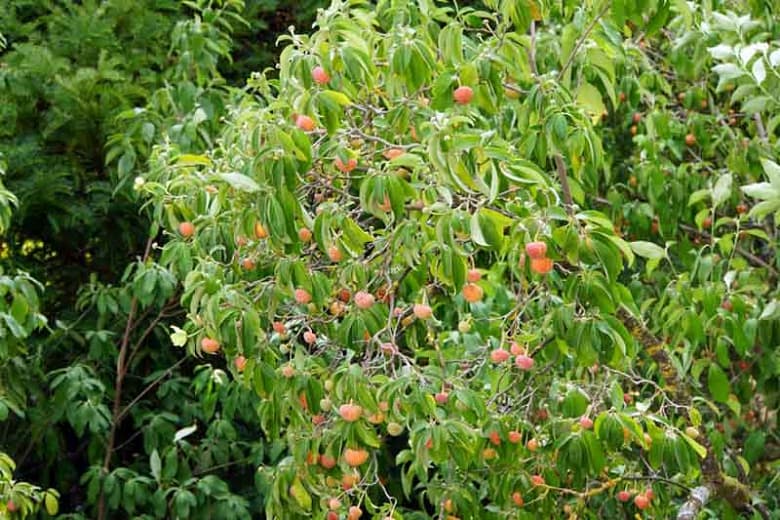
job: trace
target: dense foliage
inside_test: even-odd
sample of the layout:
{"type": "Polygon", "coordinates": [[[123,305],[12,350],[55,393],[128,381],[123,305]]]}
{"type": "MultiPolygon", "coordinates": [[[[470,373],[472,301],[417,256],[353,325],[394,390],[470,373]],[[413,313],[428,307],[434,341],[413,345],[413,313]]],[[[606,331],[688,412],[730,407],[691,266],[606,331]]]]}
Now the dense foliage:
{"type": "Polygon", "coordinates": [[[83,2],[36,17],[26,1],[2,16],[14,22],[0,74],[0,100],[12,118],[1,134],[8,190],[0,189],[0,227],[6,238],[0,317],[0,451],[0,502],[0,513],[21,518],[40,509],[69,518],[616,518],[779,517],[777,420],[780,328],[778,282],[780,31],[771,2],[670,3],[659,0],[580,3],[492,0],[473,6],[429,0],[335,0],[317,15],[316,32],[289,31],[276,68],[262,70],[244,32],[264,4],[205,2],[83,2]],[[251,71],[245,89],[230,88],[224,79],[251,71]],[[239,41],[236,64],[227,64],[234,33],[239,41]]]}

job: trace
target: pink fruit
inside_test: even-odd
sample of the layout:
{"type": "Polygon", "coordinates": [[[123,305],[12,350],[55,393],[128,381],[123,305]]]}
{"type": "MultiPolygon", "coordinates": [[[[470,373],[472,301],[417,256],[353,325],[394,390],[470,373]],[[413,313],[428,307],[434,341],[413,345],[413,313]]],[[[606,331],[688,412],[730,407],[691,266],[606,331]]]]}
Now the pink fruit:
{"type": "Polygon", "coordinates": [[[534,359],[524,354],[523,354],[516,357],[515,362],[516,366],[522,370],[526,371],[531,369],[534,365],[534,359]]]}
{"type": "Polygon", "coordinates": [[[295,301],[299,304],[306,304],[310,303],[312,298],[310,293],[304,289],[295,289],[294,295],[295,301]]]}
{"type": "Polygon", "coordinates": [[[526,244],[525,248],[526,252],[530,258],[534,259],[545,258],[547,251],[547,246],[545,242],[537,241],[526,244]]]}
{"type": "Polygon", "coordinates": [[[314,81],[319,84],[323,85],[329,82],[331,78],[330,77],[323,67],[319,66],[315,66],[312,70],[311,74],[314,81]]]}
{"type": "Polygon", "coordinates": [[[453,94],[453,98],[456,103],[463,105],[469,104],[473,97],[473,88],[466,86],[461,86],[454,90],[453,94]]]}
{"type": "Polygon", "coordinates": [[[629,491],[623,490],[617,493],[617,499],[621,502],[628,502],[631,498],[631,494],[629,491]]]}
{"type": "Polygon", "coordinates": [[[588,430],[592,428],[593,426],[593,420],[586,416],[582,416],[579,421],[580,426],[584,429],[588,430]]]}
{"type": "Polygon", "coordinates": [[[637,508],[641,510],[643,510],[649,507],[650,501],[645,495],[641,494],[638,494],[634,499],[634,503],[637,508]]]}
{"type": "Polygon", "coordinates": [[[365,291],[359,291],[355,293],[354,300],[357,307],[361,309],[368,309],[374,304],[375,300],[373,295],[365,291]]]}
{"type": "Polygon", "coordinates": [[[430,306],[423,304],[415,304],[413,308],[413,312],[415,316],[419,319],[424,320],[431,318],[432,314],[432,310],[430,306]]]}
{"type": "Polygon", "coordinates": [[[237,371],[239,372],[243,372],[245,368],[247,360],[243,355],[238,355],[234,360],[234,365],[237,371]]]}
{"type": "Polygon", "coordinates": [[[441,392],[436,393],[434,397],[436,402],[440,405],[445,405],[448,401],[448,393],[443,391],[441,392]]]}
{"type": "Polygon", "coordinates": [[[490,355],[491,361],[495,363],[502,363],[506,361],[510,358],[510,353],[506,350],[502,348],[499,348],[492,351],[490,355]]]}
{"type": "Polygon", "coordinates": [[[307,132],[314,130],[315,126],[316,126],[314,121],[311,117],[304,115],[298,115],[295,120],[296,126],[300,129],[307,132]]]}
{"type": "Polygon", "coordinates": [[[303,337],[304,341],[308,344],[313,344],[316,340],[316,335],[313,331],[308,330],[304,332],[303,337]]]}
{"type": "Polygon", "coordinates": [[[531,478],[531,482],[533,486],[541,486],[545,485],[545,481],[543,477],[540,475],[533,475],[531,478]]]}
{"type": "Polygon", "coordinates": [[[356,168],[357,164],[357,160],[353,158],[349,158],[345,164],[341,159],[342,158],[337,157],[334,161],[336,168],[340,171],[344,173],[348,173],[352,171],[356,168]]]}
{"type": "Polygon", "coordinates": [[[478,269],[470,269],[467,273],[467,281],[472,283],[476,283],[480,280],[482,276],[478,269]]]}
{"type": "Polygon", "coordinates": [[[344,404],[339,407],[339,414],[345,421],[350,422],[354,422],[360,419],[363,410],[361,406],[349,403],[351,404],[344,404]]]}

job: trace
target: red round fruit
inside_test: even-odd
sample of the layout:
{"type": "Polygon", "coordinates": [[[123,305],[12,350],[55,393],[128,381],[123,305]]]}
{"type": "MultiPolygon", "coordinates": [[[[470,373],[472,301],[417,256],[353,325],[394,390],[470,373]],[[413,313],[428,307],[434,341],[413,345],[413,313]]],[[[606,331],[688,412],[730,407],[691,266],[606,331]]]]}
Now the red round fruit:
{"type": "Polygon", "coordinates": [[[422,320],[426,320],[432,317],[432,310],[430,306],[423,304],[415,304],[413,307],[413,313],[415,317],[422,320]]]}
{"type": "Polygon", "coordinates": [[[522,439],[522,435],[520,432],[513,430],[508,433],[508,439],[510,443],[514,444],[518,444],[520,443],[522,439]]]}
{"type": "Polygon", "coordinates": [[[364,463],[368,461],[369,455],[368,451],[364,449],[355,449],[347,448],[344,450],[343,457],[344,461],[351,467],[355,467],[363,465],[364,463]]]}
{"type": "Polygon", "coordinates": [[[490,355],[491,361],[495,363],[502,363],[506,361],[510,358],[510,353],[506,350],[502,348],[499,348],[492,351],[490,355]]]}
{"type": "Polygon", "coordinates": [[[642,116],[641,113],[637,113],[634,113],[632,117],[632,121],[634,124],[638,124],[641,120],[642,116]]]}
{"type": "Polygon", "coordinates": [[[531,271],[541,275],[545,275],[552,271],[553,267],[553,260],[549,258],[535,258],[531,260],[531,271]]]}
{"type": "Polygon", "coordinates": [[[524,504],[524,500],[521,493],[517,491],[512,494],[512,499],[515,505],[521,508],[524,504]]]}
{"type": "Polygon", "coordinates": [[[498,431],[494,430],[490,432],[488,436],[489,440],[493,445],[498,446],[501,444],[501,439],[500,435],[498,431]]]}
{"type": "Polygon", "coordinates": [[[335,466],[337,462],[335,458],[327,454],[322,454],[319,458],[319,463],[323,468],[327,469],[331,469],[335,466]]]}
{"type": "Polygon", "coordinates": [[[617,499],[621,502],[628,502],[631,498],[631,493],[628,491],[624,490],[617,492],[617,499]]]}
{"type": "Polygon", "coordinates": [[[344,404],[339,407],[339,413],[342,418],[343,419],[348,422],[354,422],[360,419],[362,414],[363,410],[361,406],[349,403],[351,404],[344,404]]]}
{"type": "Polygon", "coordinates": [[[467,283],[463,288],[463,295],[465,300],[470,303],[475,303],[482,300],[484,296],[484,291],[478,284],[472,283],[467,283]]]}
{"type": "Polygon", "coordinates": [[[685,136],[685,144],[690,147],[695,145],[697,141],[695,135],[690,133],[685,136]]]}
{"type": "Polygon", "coordinates": [[[342,258],[342,253],[338,246],[332,245],[327,249],[327,253],[330,260],[335,263],[340,262],[342,258]]]}
{"type": "Polygon", "coordinates": [[[194,234],[195,230],[195,225],[190,222],[181,222],[179,225],[179,233],[185,238],[189,238],[194,234]]]}
{"type": "Polygon", "coordinates": [[[298,233],[299,239],[303,242],[308,242],[311,240],[312,236],[312,231],[307,228],[304,227],[299,229],[298,233]]]}
{"type": "Polygon", "coordinates": [[[638,494],[634,499],[634,503],[637,508],[641,510],[647,509],[649,507],[650,501],[645,495],[641,494],[638,494]]]}
{"type": "Polygon", "coordinates": [[[311,117],[304,115],[298,115],[295,120],[296,126],[300,129],[307,132],[314,130],[315,126],[316,126],[314,121],[311,117]]]}
{"type": "Polygon", "coordinates": [[[359,291],[354,295],[354,300],[357,307],[361,309],[368,309],[372,307],[375,301],[375,299],[373,295],[365,291],[359,291]]]}
{"type": "Polygon", "coordinates": [[[234,365],[237,371],[239,372],[243,372],[245,368],[247,360],[243,355],[238,355],[234,360],[234,365]]]}
{"type": "Polygon", "coordinates": [[[274,331],[278,334],[282,335],[286,333],[286,328],[284,324],[284,323],[277,321],[273,323],[272,327],[274,331]]]}
{"type": "Polygon", "coordinates": [[[316,342],[316,334],[310,330],[308,330],[304,332],[303,337],[304,341],[308,344],[312,344],[316,342]]]}
{"type": "Polygon", "coordinates": [[[323,67],[319,66],[315,66],[312,70],[311,74],[314,81],[319,84],[323,85],[329,82],[331,78],[330,77],[323,67]]]}
{"type": "Polygon", "coordinates": [[[531,369],[534,365],[534,359],[524,354],[522,354],[516,357],[515,362],[516,366],[522,370],[526,371],[531,369]]]}
{"type": "Polygon", "coordinates": [[[205,352],[210,354],[214,354],[220,350],[220,345],[218,341],[212,338],[206,337],[201,340],[201,349],[205,352]]]}
{"type": "Polygon", "coordinates": [[[466,86],[461,86],[456,89],[453,93],[453,98],[456,103],[463,105],[469,104],[473,97],[473,88],[466,86]]]}
{"type": "Polygon", "coordinates": [[[545,485],[545,481],[543,477],[540,475],[533,475],[531,478],[531,482],[533,486],[541,486],[545,485]]]}
{"type": "Polygon", "coordinates": [[[526,252],[530,258],[535,259],[545,258],[547,251],[547,246],[545,242],[537,241],[526,244],[525,249],[526,252]]]}
{"type": "Polygon", "coordinates": [[[592,428],[593,426],[593,420],[590,418],[586,416],[582,416],[579,421],[580,426],[584,429],[588,430],[592,428]]]}
{"type": "Polygon", "coordinates": [[[349,158],[345,164],[341,159],[342,158],[337,157],[334,161],[336,168],[340,171],[344,173],[348,173],[352,171],[356,168],[357,164],[357,160],[353,158],[349,158]]]}
{"type": "Polygon", "coordinates": [[[310,293],[304,289],[296,289],[294,292],[294,298],[297,304],[306,304],[310,303],[312,298],[310,293]]]}
{"type": "Polygon", "coordinates": [[[470,269],[467,273],[467,281],[473,283],[478,282],[481,278],[482,276],[479,270],[475,269],[470,269]]]}
{"type": "Polygon", "coordinates": [[[733,310],[733,306],[732,302],[728,299],[725,299],[721,304],[721,308],[727,311],[727,312],[731,312],[733,310]]]}
{"type": "Polygon", "coordinates": [[[445,405],[448,401],[449,396],[447,392],[442,391],[435,394],[434,398],[436,402],[440,405],[445,405]]]}

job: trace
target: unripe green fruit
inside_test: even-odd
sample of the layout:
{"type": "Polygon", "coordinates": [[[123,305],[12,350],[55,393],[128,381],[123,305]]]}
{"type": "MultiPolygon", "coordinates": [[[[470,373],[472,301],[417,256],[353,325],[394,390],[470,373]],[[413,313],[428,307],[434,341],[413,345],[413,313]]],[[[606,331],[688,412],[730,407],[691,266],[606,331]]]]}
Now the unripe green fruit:
{"type": "Polygon", "coordinates": [[[390,422],[389,424],[388,422],[387,429],[388,433],[392,436],[400,436],[404,429],[404,427],[398,423],[394,422],[390,422]]]}

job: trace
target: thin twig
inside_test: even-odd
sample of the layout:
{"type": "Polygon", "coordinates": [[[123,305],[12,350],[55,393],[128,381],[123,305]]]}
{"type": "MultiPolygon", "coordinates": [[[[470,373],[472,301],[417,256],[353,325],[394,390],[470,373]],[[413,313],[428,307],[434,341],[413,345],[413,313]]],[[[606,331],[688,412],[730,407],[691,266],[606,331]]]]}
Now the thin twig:
{"type": "Polygon", "coordinates": [[[762,120],[760,113],[754,113],[754,119],[759,137],[764,143],[768,143],[768,138],[767,133],[762,120]]]}
{"type": "Polygon", "coordinates": [[[569,184],[566,166],[562,156],[559,152],[554,155],[556,167],[563,194],[565,208],[569,217],[573,219],[574,217],[574,206],[569,184]]]}
{"type": "Polygon", "coordinates": [[[563,77],[567,70],[572,64],[579,50],[600,19],[605,15],[612,3],[609,1],[605,1],[604,5],[577,41],[572,51],[567,60],[558,74],[558,81],[562,80],[563,77]]]}
{"type": "Polygon", "coordinates": [[[116,421],[121,422],[124,417],[129,413],[133,406],[139,402],[142,398],[164,379],[170,375],[174,370],[187,360],[187,357],[183,357],[173,365],[167,369],[150,383],[128,404],[124,407],[117,417],[116,421]]]}
{"type": "Polygon", "coordinates": [[[530,39],[529,60],[531,69],[534,76],[538,76],[538,72],[536,62],[536,29],[535,25],[536,21],[532,20],[530,26],[530,39]]]}

